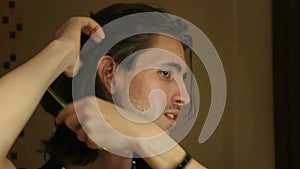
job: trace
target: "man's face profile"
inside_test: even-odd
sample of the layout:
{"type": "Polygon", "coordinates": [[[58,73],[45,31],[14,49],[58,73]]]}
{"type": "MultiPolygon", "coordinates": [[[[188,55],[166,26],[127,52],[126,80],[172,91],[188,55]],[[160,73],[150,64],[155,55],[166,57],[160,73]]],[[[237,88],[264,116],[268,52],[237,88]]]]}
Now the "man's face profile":
{"type": "Polygon", "coordinates": [[[155,122],[162,130],[167,130],[175,125],[177,117],[179,116],[181,106],[189,103],[190,99],[184,83],[184,79],[187,73],[187,67],[185,63],[183,46],[180,42],[167,36],[159,35],[157,39],[155,40],[153,48],[148,49],[141,51],[134,63],[130,71],[122,69],[126,63],[120,63],[114,75],[113,91],[115,91],[113,95],[113,100],[117,102],[121,107],[134,113],[143,115],[147,120],[155,122]]]}
{"type": "MultiPolygon", "coordinates": [[[[93,82],[97,73],[103,85],[104,89],[103,93],[107,94],[107,99],[113,102],[118,112],[129,120],[144,123],[153,121],[162,129],[169,132],[171,137],[177,142],[184,138],[195,122],[198,113],[200,100],[197,82],[194,76],[184,62],[184,51],[181,42],[188,46],[203,63],[209,76],[212,91],[211,104],[207,119],[201,132],[201,140],[207,139],[215,129],[220,119],[224,107],[226,92],[226,82],[222,65],[215,49],[203,32],[193,25],[175,16],[166,14],[172,19],[182,21],[188,25],[188,30],[187,34],[178,31],[170,33],[175,39],[161,35],[149,46],[139,48],[135,48],[132,43],[126,43],[113,53],[110,53],[113,57],[104,54],[119,42],[134,35],[145,34],[159,34],[162,32],[169,34],[157,26],[152,27],[151,25],[165,25],[165,24],[149,18],[158,18],[156,13],[140,13],[122,18],[104,26],[105,30],[112,30],[117,31],[121,35],[96,48],[98,50],[90,53],[96,58],[102,56],[101,60],[105,60],[115,64],[113,68],[103,72],[99,71],[99,63],[96,75],[93,68],[87,67],[79,77],[72,81],[74,85],[73,94],[74,99],[80,98],[82,92],[81,88],[87,86],[91,82],[82,83],[82,79],[87,79],[93,82]],[[140,17],[146,18],[146,25],[141,28],[135,29],[140,17]],[[138,55],[135,59],[123,62],[134,53],[138,55]],[[120,55],[132,50],[137,51],[129,54],[120,55]],[[191,42],[184,34],[194,38],[191,42]],[[185,114],[178,116],[180,111],[189,113],[185,114]],[[137,114],[145,118],[135,118],[137,114]],[[102,73],[108,73],[109,76],[100,76],[105,74],[102,73]],[[187,82],[188,90],[187,90],[184,82],[187,82]],[[126,114],[122,114],[122,109],[125,110],[126,114]],[[114,25],[122,25],[122,27],[117,27],[114,25]],[[174,128],[175,119],[177,124],[174,128]],[[109,77],[103,80],[102,77],[109,77]],[[107,79],[110,83],[105,83],[107,79]],[[116,57],[116,61],[112,59],[116,57]],[[121,107],[120,111],[117,107],[121,107]],[[187,77],[186,81],[183,80],[187,77]]],[[[111,126],[100,116],[104,108],[99,106],[94,118],[96,125],[101,126],[105,124],[108,129],[111,126]],[[100,118],[99,122],[96,120],[100,118]]],[[[91,43],[81,54],[88,55],[90,50],[94,49],[94,43],[91,43]]],[[[93,83],[83,91],[89,94],[95,90],[95,84],[93,83]]],[[[100,128],[89,124],[83,119],[81,123],[84,127],[100,128]]],[[[101,137],[97,135],[98,131],[94,135],[89,132],[91,138],[101,141],[101,137]]],[[[111,132],[124,139],[124,136],[111,128],[111,132]]],[[[143,138],[147,142],[158,137],[153,138],[143,138]]],[[[91,60],[91,66],[97,61],[91,60]]],[[[143,40],[138,42],[143,46],[143,40]]],[[[115,153],[124,155],[121,151],[115,153]]],[[[169,147],[159,152],[163,152],[172,146],[169,147]]],[[[94,104],[98,105],[95,99],[94,104]]]]}

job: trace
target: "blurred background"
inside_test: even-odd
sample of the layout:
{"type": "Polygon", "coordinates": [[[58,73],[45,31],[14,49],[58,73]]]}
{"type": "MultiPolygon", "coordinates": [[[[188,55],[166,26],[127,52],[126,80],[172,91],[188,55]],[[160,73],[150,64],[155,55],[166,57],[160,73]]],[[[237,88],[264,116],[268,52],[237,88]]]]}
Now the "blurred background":
{"type": "MultiPolygon", "coordinates": [[[[201,62],[197,57],[193,60],[194,72],[197,78],[201,97],[200,108],[197,121],[188,135],[180,144],[195,158],[210,169],[249,169],[300,168],[298,160],[299,144],[298,124],[299,114],[296,107],[299,102],[298,92],[299,77],[297,64],[300,60],[296,57],[296,50],[298,46],[299,31],[299,2],[288,0],[162,0],[125,0],[121,1],[111,0],[91,0],[87,1],[81,0],[29,0],[0,0],[0,14],[2,21],[0,25],[0,75],[4,74],[15,67],[21,64],[36,54],[52,40],[56,31],[65,20],[71,16],[87,15],[111,4],[117,2],[144,2],[158,4],[170,12],[187,20],[199,27],[209,38],[218,52],[225,70],[227,82],[227,98],[225,110],[221,121],[214,134],[204,143],[200,144],[198,140],[199,134],[205,121],[210,104],[210,86],[207,73],[201,62]]],[[[20,135],[14,146],[10,151],[9,156],[18,168],[26,168],[30,169],[37,168],[44,163],[44,155],[41,140],[49,137],[54,130],[54,119],[38,106],[33,116],[20,135]]]]}

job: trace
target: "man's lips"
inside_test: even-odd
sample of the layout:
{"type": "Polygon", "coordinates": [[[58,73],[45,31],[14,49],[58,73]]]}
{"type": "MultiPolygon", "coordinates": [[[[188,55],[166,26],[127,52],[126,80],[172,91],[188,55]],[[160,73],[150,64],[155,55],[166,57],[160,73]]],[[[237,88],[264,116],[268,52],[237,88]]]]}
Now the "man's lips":
{"type": "Polygon", "coordinates": [[[170,120],[171,120],[172,123],[175,122],[179,114],[179,111],[177,110],[175,111],[168,111],[164,112],[164,115],[170,120]]]}

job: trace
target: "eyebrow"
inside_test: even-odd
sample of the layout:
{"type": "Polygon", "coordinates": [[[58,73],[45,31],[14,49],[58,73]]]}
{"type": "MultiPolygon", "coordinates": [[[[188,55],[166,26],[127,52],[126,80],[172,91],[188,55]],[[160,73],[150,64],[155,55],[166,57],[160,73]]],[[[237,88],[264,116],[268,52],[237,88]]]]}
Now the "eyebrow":
{"type": "Polygon", "coordinates": [[[162,64],[165,65],[173,67],[179,72],[181,72],[182,68],[180,65],[174,62],[170,62],[162,64]]]}

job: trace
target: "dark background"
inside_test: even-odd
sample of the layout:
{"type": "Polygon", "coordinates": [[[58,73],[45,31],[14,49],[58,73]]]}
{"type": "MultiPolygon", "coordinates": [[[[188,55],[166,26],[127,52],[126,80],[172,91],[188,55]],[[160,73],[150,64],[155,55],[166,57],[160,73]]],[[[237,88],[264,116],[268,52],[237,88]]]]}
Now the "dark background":
{"type": "Polygon", "coordinates": [[[299,51],[300,47],[299,43],[300,37],[300,28],[299,24],[300,20],[300,0],[273,0],[273,49],[274,65],[273,69],[274,73],[274,100],[275,122],[275,133],[276,167],[278,169],[283,169],[300,168],[299,156],[300,148],[300,113],[299,109],[300,103],[300,74],[299,68],[300,58],[299,51]]]}

